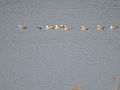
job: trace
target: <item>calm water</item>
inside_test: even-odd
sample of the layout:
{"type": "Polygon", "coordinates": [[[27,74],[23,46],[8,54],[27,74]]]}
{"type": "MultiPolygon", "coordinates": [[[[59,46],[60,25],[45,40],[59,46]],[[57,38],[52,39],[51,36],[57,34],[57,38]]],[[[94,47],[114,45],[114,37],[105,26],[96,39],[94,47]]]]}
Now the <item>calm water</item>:
{"type": "Polygon", "coordinates": [[[85,87],[81,90],[112,90],[117,83],[118,82],[113,81],[113,77],[119,77],[120,75],[120,31],[110,31],[107,29],[110,25],[120,25],[120,0],[0,0],[0,90],[69,90],[76,85],[81,85],[85,87]],[[41,24],[43,26],[47,24],[49,25],[60,24],[70,26],[74,28],[72,31],[66,31],[68,32],[58,30],[44,31],[38,31],[34,28],[41,24]],[[28,27],[29,32],[22,32],[17,29],[18,24],[29,24],[28,27]],[[104,25],[107,27],[104,31],[97,31],[93,28],[99,24],[104,25]],[[89,26],[90,30],[82,33],[79,29],[81,25],[89,26]]]}

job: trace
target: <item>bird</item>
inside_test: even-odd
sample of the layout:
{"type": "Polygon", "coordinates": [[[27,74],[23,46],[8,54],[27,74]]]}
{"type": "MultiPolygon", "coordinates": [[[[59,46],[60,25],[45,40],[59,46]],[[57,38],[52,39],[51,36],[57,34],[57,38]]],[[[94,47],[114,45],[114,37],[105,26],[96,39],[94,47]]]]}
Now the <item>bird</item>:
{"type": "Polygon", "coordinates": [[[53,29],[61,29],[61,26],[55,25],[55,28],[53,29]]]}
{"type": "Polygon", "coordinates": [[[83,26],[81,26],[81,30],[84,31],[88,30],[90,28],[83,26]]]}
{"type": "Polygon", "coordinates": [[[18,25],[18,29],[22,30],[28,28],[25,26],[18,25]]]}
{"type": "Polygon", "coordinates": [[[120,27],[116,26],[111,26],[108,28],[112,30],[113,29],[118,29],[120,27]]]}
{"type": "Polygon", "coordinates": [[[41,30],[43,28],[41,27],[36,27],[37,30],[41,30]]]}
{"type": "Polygon", "coordinates": [[[50,26],[46,25],[45,28],[47,30],[56,28],[54,26],[50,26]]]}
{"type": "Polygon", "coordinates": [[[83,88],[83,86],[78,85],[73,88],[71,89],[74,90],[81,90],[79,89],[83,88]]]}
{"type": "Polygon", "coordinates": [[[73,28],[64,26],[63,30],[64,29],[66,31],[71,30],[73,28]]]}
{"type": "Polygon", "coordinates": [[[98,25],[97,28],[97,30],[101,30],[105,28],[104,26],[98,25]]]}
{"type": "Polygon", "coordinates": [[[60,24],[60,28],[63,29],[66,27],[62,25],[61,26],[60,24]]]}

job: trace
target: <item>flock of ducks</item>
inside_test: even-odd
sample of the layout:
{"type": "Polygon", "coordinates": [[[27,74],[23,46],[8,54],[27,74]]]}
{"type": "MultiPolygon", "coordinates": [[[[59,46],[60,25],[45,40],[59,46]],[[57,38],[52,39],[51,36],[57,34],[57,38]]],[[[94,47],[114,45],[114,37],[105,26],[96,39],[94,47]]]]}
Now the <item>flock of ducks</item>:
{"type": "MultiPolygon", "coordinates": [[[[54,29],[62,29],[66,31],[74,29],[71,27],[64,26],[62,25],[58,25],[50,26],[46,25],[45,27],[37,27],[36,29],[40,30],[43,29],[47,30],[54,29]]],[[[95,28],[98,30],[102,30],[105,29],[105,26],[99,25],[95,28]]],[[[27,29],[29,27],[18,25],[18,29],[21,30],[27,29]]],[[[80,30],[83,31],[89,30],[89,28],[85,26],[81,26],[80,30]]],[[[117,26],[110,26],[109,28],[110,30],[119,29],[119,27],[117,26]]]]}

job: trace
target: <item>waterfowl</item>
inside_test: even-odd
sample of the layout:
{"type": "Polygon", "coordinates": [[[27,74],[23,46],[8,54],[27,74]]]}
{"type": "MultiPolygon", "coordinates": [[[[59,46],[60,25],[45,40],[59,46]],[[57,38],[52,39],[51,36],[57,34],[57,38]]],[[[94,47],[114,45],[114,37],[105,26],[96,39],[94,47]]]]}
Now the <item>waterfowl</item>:
{"type": "Polygon", "coordinates": [[[22,30],[28,28],[25,26],[17,25],[19,26],[18,29],[22,30]]]}
{"type": "Polygon", "coordinates": [[[37,30],[41,30],[43,28],[41,27],[36,27],[37,30]]]}
{"type": "Polygon", "coordinates": [[[105,28],[104,26],[98,25],[97,28],[97,30],[101,30],[105,28]]]}
{"type": "Polygon", "coordinates": [[[108,28],[112,30],[113,29],[118,29],[120,27],[116,26],[111,26],[108,28]]]}
{"type": "Polygon", "coordinates": [[[55,28],[53,29],[61,29],[61,26],[55,25],[55,28]]]}
{"type": "Polygon", "coordinates": [[[54,26],[50,26],[46,25],[45,28],[46,30],[50,29],[54,29],[55,27],[54,26]]]}
{"type": "Polygon", "coordinates": [[[84,87],[79,85],[77,87],[76,85],[73,89],[72,87],[72,90],[79,90],[84,87]]]}
{"type": "Polygon", "coordinates": [[[86,26],[81,26],[81,30],[84,31],[88,30],[90,28],[84,27],[86,26]]]}
{"type": "Polygon", "coordinates": [[[63,28],[65,31],[70,30],[73,28],[64,26],[64,28],[63,28]]]}
{"type": "Polygon", "coordinates": [[[62,25],[61,26],[60,24],[60,28],[63,29],[66,27],[62,25]]]}

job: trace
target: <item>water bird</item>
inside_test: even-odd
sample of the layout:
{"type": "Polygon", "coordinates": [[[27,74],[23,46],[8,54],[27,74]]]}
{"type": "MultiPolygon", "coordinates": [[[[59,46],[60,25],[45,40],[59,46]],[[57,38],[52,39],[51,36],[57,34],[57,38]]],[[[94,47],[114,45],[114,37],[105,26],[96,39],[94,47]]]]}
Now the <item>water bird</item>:
{"type": "Polygon", "coordinates": [[[88,30],[90,28],[83,26],[81,26],[81,30],[84,31],[88,30]]]}
{"type": "Polygon", "coordinates": [[[120,27],[116,26],[111,26],[108,28],[112,30],[113,29],[118,29],[120,27]]]}
{"type": "Polygon", "coordinates": [[[60,25],[60,29],[64,29],[65,27],[66,26],[60,25]]]}
{"type": "Polygon", "coordinates": [[[22,30],[28,28],[25,26],[18,25],[18,29],[22,30]]]}
{"type": "Polygon", "coordinates": [[[53,29],[56,27],[54,26],[50,26],[46,25],[45,28],[46,30],[53,29]]]}
{"type": "Polygon", "coordinates": [[[63,30],[64,29],[66,31],[71,30],[73,28],[64,26],[63,30]]]}
{"type": "Polygon", "coordinates": [[[55,28],[53,29],[61,29],[61,26],[55,25],[55,28]]]}
{"type": "Polygon", "coordinates": [[[37,30],[41,30],[43,28],[41,27],[36,27],[37,30]]]}
{"type": "Polygon", "coordinates": [[[83,86],[78,85],[73,88],[71,89],[74,90],[81,90],[79,89],[83,88],[83,86]]]}
{"type": "Polygon", "coordinates": [[[97,28],[97,30],[100,30],[105,29],[105,26],[98,25],[97,28]]]}

